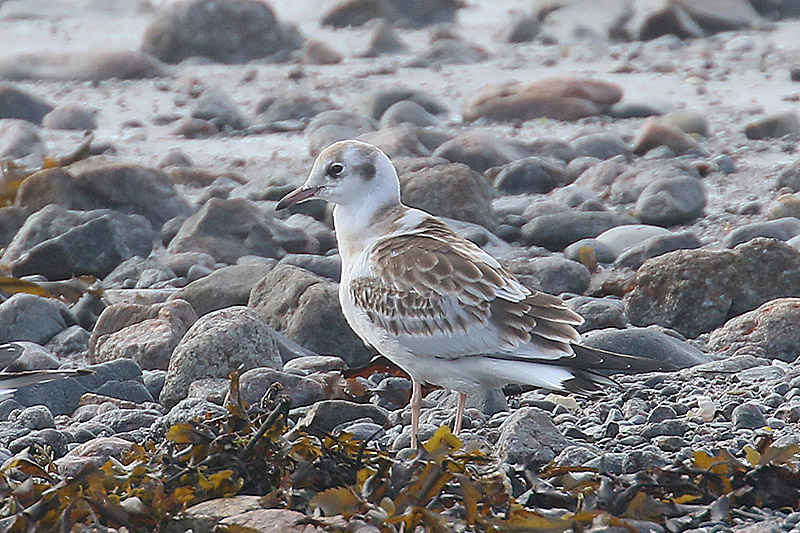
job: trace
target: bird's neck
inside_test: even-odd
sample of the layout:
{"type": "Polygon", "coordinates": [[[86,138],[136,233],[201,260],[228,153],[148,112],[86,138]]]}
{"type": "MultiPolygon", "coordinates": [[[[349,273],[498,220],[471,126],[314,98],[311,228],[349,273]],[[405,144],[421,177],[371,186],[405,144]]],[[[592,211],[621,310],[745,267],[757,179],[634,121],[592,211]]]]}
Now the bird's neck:
{"type": "Polygon", "coordinates": [[[380,230],[386,226],[391,226],[394,221],[400,218],[407,207],[402,204],[398,198],[389,198],[382,201],[361,202],[350,204],[337,204],[333,212],[334,226],[340,253],[344,262],[356,255],[362,250],[372,244],[384,232],[380,230]]]}

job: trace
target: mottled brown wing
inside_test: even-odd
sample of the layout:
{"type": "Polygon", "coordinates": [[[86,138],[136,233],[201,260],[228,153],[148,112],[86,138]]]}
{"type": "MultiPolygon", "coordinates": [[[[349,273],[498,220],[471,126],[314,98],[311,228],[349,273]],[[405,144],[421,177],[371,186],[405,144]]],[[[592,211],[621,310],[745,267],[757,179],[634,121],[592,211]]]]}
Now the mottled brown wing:
{"type": "Polygon", "coordinates": [[[440,221],[429,219],[413,232],[384,238],[374,245],[368,261],[374,276],[355,279],[351,286],[354,302],[375,322],[394,334],[405,333],[416,335],[475,335],[474,352],[461,355],[488,355],[491,347],[499,355],[513,352],[515,357],[531,357],[551,359],[572,355],[570,344],[580,339],[573,326],[582,322],[582,318],[568,309],[560,298],[527,289],[494,259],[468,240],[459,237],[440,221]],[[534,341],[534,349],[522,346],[534,341]]]}

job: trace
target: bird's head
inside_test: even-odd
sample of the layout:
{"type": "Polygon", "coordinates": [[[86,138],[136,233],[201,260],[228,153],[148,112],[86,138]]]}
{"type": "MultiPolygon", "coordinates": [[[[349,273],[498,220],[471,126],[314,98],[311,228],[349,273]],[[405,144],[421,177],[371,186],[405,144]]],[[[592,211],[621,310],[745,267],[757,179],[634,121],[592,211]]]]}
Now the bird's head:
{"type": "Polygon", "coordinates": [[[359,141],[348,140],[334,143],[319,154],[304,184],[281,199],[276,208],[283,209],[310,199],[322,199],[338,205],[360,204],[364,202],[384,203],[400,201],[399,183],[397,174],[388,156],[375,146],[359,141]]]}

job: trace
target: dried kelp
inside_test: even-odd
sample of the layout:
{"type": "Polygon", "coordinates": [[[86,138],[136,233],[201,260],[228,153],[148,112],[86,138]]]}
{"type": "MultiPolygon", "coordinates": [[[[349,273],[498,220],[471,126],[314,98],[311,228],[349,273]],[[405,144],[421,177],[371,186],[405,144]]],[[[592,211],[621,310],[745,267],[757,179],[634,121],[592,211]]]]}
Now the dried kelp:
{"type": "Polygon", "coordinates": [[[112,458],[100,467],[89,464],[75,477],[63,477],[45,448],[25,449],[0,467],[0,532],[45,531],[70,531],[77,527],[124,528],[133,531],[158,531],[190,506],[203,501],[239,494],[259,495],[261,505],[268,508],[287,508],[307,513],[310,521],[330,531],[343,531],[349,520],[359,519],[385,532],[462,530],[494,532],[513,531],[555,532],[580,530],[593,524],[625,525],[627,519],[657,521],[673,532],[710,519],[723,522],[740,508],[750,506],[797,509],[800,502],[800,478],[796,445],[777,447],[766,439],[739,459],[724,451],[712,453],[697,450],[690,459],[667,467],[616,476],[586,468],[549,466],[536,473],[502,464],[483,451],[468,448],[444,426],[419,450],[396,454],[353,439],[351,435],[312,435],[295,429],[288,432],[290,401],[277,384],[269,389],[260,403],[247,406],[239,397],[238,372],[232,374],[225,415],[171,426],[164,441],[135,444],[122,459],[112,458]]]}

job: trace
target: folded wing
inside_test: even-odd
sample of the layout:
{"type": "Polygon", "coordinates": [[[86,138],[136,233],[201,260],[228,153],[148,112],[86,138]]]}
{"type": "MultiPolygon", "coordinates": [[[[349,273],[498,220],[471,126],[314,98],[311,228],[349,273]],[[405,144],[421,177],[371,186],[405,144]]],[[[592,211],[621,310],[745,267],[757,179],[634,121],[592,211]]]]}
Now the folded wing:
{"type": "Polygon", "coordinates": [[[471,242],[458,236],[439,220],[429,218],[413,231],[380,239],[373,247],[368,260],[372,275],[353,279],[350,288],[353,301],[373,322],[401,340],[412,353],[450,359],[471,356],[481,356],[554,362],[576,357],[570,345],[581,339],[574,327],[584,320],[568,308],[560,298],[528,289],[492,257],[471,242]]]}

